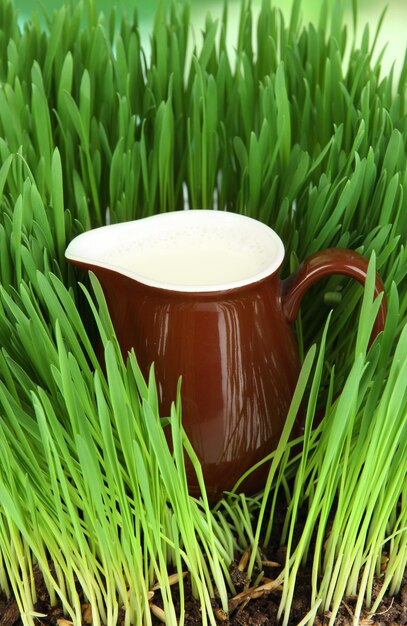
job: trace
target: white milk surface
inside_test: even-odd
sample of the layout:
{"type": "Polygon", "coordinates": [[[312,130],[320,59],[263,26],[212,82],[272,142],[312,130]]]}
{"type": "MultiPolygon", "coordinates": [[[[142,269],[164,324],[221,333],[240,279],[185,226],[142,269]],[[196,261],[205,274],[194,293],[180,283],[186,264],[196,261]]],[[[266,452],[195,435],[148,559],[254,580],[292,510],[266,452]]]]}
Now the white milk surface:
{"type": "Polygon", "coordinates": [[[218,288],[225,289],[241,286],[265,277],[278,269],[284,257],[284,247],[278,235],[268,227],[253,219],[231,213],[200,210],[190,210],[157,215],[132,222],[111,225],[85,232],[73,240],[66,251],[67,259],[113,269],[149,285],[184,291],[214,291],[218,288]]]}
{"type": "Polygon", "coordinates": [[[116,265],[155,281],[184,285],[209,285],[239,281],[254,275],[263,269],[261,255],[257,255],[252,251],[244,250],[240,252],[225,245],[214,242],[203,245],[198,243],[194,245],[187,241],[179,241],[177,247],[171,247],[161,250],[156,246],[152,246],[142,254],[133,249],[120,254],[113,252],[110,261],[116,265]]]}

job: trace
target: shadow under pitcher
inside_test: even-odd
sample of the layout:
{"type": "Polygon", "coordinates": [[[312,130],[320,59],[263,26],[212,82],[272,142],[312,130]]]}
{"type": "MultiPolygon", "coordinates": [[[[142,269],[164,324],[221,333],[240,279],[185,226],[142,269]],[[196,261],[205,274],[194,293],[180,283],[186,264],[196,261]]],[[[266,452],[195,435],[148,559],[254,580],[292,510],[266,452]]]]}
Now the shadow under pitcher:
{"type": "MultiPolygon", "coordinates": [[[[142,372],[147,377],[151,362],[155,364],[161,414],[169,415],[171,402],[175,399],[178,380],[182,375],[181,397],[183,426],[201,463],[209,499],[215,501],[226,490],[230,490],[243,473],[276,447],[283,428],[300,370],[298,349],[292,326],[304,294],[318,278],[331,274],[343,274],[354,278],[363,285],[366,278],[368,260],[349,249],[325,249],[307,258],[293,274],[283,281],[278,276],[284,257],[284,245],[276,233],[263,223],[243,215],[213,210],[184,210],[98,228],[79,235],[67,246],[66,257],[70,262],[94,272],[102,285],[115,329],[123,354],[134,348],[142,372]]],[[[266,474],[254,472],[242,486],[246,493],[254,493],[264,486],[266,474]]],[[[371,338],[384,328],[386,304],[383,298],[371,338]]],[[[196,478],[187,461],[189,487],[192,494],[199,493],[196,478]]],[[[377,274],[375,289],[376,296],[385,289],[377,274]]]]}

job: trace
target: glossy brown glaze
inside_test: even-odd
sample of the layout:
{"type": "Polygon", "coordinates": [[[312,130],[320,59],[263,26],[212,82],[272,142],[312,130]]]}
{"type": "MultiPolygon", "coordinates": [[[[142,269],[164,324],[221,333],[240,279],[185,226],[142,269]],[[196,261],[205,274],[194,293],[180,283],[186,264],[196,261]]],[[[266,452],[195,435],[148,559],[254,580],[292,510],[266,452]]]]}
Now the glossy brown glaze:
{"type": "MultiPolygon", "coordinates": [[[[182,376],[181,396],[184,428],[201,462],[209,497],[214,500],[225,490],[231,489],[241,474],[275,447],[282,430],[299,371],[297,349],[291,326],[285,320],[280,303],[280,282],[276,274],[249,286],[222,292],[190,293],[169,291],[147,286],[109,270],[95,268],[104,290],[114,326],[124,355],[133,347],[143,373],[147,375],[150,365],[154,362],[162,415],[169,414],[171,402],[175,399],[179,375],[182,376]]],[[[250,484],[250,491],[261,489],[263,476],[258,476],[254,484],[250,484]]],[[[196,492],[196,481],[189,467],[189,482],[192,494],[196,492]]]]}
{"type": "MultiPolygon", "coordinates": [[[[297,316],[302,298],[308,289],[319,279],[325,276],[336,274],[345,275],[355,279],[363,286],[365,282],[369,263],[367,259],[360,254],[352,250],[337,248],[328,248],[313,254],[304,261],[295,272],[282,282],[282,303],[285,316],[288,321],[293,322],[297,316]]],[[[372,333],[371,342],[384,327],[387,311],[386,297],[383,297],[372,333]]],[[[376,273],[374,296],[376,297],[385,290],[383,283],[378,273],[376,273]]]]}
{"type": "MultiPolygon", "coordinates": [[[[366,276],[367,260],[352,251],[330,249],[309,257],[292,276],[281,282],[277,272],[262,280],[243,287],[219,292],[191,293],[161,289],[145,285],[115,271],[95,266],[85,266],[94,271],[101,282],[123,355],[133,348],[145,377],[154,361],[162,415],[168,415],[177,390],[178,378],[182,376],[181,392],[184,428],[201,462],[209,498],[214,502],[224,490],[230,490],[243,473],[275,448],[282,431],[300,369],[297,347],[291,322],[295,319],[304,292],[320,277],[331,273],[348,274],[363,283],[366,276]]],[[[258,491],[264,486],[266,470],[254,474],[240,487],[247,493],[258,491]]],[[[198,493],[197,484],[191,467],[187,464],[190,493],[198,493]]],[[[382,330],[386,312],[384,299],[374,332],[382,330]]],[[[376,286],[377,293],[384,289],[378,276],[376,286]]]]}

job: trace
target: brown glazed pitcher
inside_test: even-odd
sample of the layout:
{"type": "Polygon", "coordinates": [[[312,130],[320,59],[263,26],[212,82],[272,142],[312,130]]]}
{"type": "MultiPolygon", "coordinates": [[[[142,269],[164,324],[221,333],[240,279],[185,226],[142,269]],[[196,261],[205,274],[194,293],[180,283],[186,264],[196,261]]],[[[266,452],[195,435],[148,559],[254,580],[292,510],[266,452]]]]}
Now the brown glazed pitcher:
{"type": "MultiPolygon", "coordinates": [[[[185,210],[103,227],[83,233],[71,242],[66,252],[67,259],[75,264],[94,271],[102,285],[115,329],[124,355],[133,347],[144,376],[154,361],[162,415],[169,415],[171,401],[175,399],[178,380],[182,375],[182,417],[185,430],[201,462],[209,498],[215,500],[225,490],[231,489],[241,474],[275,448],[280,436],[300,370],[299,356],[292,325],[305,292],[317,279],[330,274],[345,274],[364,284],[368,263],[359,253],[345,249],[325,249],[307,258],[287,280],[280,280],[279,272],[284,256],[284,246],[277,234],[267,226],[249,217],[223,211],[185,210]]],[[[244,485],[245,493],[260,490],[265,479],[265,472],[252,475],[250,483],[244,485]]],[[[386,314],[384,297],[374,327],[373,338],[383,327],[386,314]]],[[[196,483],[189,467],[190,493],[196,493],[196,483]]],[[[375,290],[376,295],[385,289],[378,275],[375,290]]]]}

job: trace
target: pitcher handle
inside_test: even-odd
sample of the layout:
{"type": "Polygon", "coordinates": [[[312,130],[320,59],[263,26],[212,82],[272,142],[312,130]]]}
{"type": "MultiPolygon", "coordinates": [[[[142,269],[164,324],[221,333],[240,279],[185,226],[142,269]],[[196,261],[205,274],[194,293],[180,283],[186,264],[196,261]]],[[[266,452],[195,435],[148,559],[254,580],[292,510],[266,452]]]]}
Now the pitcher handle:
{"type": "MultiPolygon", "coordinates": [[[[327,275],[338,274],[349,276],[357,280],[360,284],[365,285],[368,267],[368,260],[360,254],[352,250],[337,248],[327,248],[310,256],[286,279],[282,281],[282,304],[284,315],[289,322],[294,322],[297,316],[302,298],[308,289],[320,278],[327,275]]],[[[385,296],[383,296],[371,335],[370,344],[374,340],[378,333],[384,329],[387,311],[387,305],[385,296]]],[[[378,273],[376,273],[375,289],[374,293],[376,298],[384,289],[384,285],[378,273]]]]}

